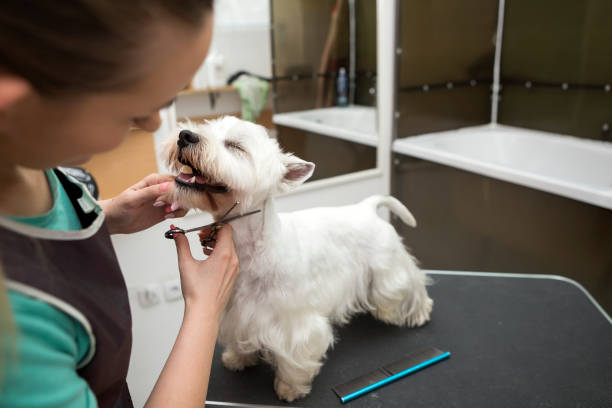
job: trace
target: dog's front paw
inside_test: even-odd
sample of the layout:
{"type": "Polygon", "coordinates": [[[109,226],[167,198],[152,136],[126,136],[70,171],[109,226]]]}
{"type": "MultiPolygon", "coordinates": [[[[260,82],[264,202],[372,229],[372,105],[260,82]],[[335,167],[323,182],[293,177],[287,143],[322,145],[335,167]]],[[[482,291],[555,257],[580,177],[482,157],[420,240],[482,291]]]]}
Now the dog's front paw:
{"type": "Polygon", "coordinates": [[[387,305],[379,306],[373,311],[373,315],[378,319],[387,323],[399,326],[416,327],[422,326],[430,320],[430,316],[433,306],[433,300],[426,296],[425,296],[424,300],[419,300],[415,306],[411,308],[406,305],[389,304],[387,305]]]}
{"type": "Polygon", "coordinates": [[[274,387],[277,395],[279,399],[284,401],[291,402],[297,399],[301,398],[305,396],[309,393],[311,388],[310,385],[291,385],[280,379],[281,378],[276,377],[274,383],[274,387]]]}
{"type": "Polygon", "coordinates": [[[423,301],[421,306],[410,315],[408,316],[407,323],[408,327],[418,327],[423,325],[430,320],[430,316],[433,306],[433,300],[427,296],[424,302],[423,301]]]}
{"type": "Polygon", "coordinates": [[[233,371],[241,371],[248,367],[256,365],[258,361],[258,357],[256,353],[248,354],[240,354],[230,349],[226,349],[222,354],[222,361],[225,367],[233,371]]]}

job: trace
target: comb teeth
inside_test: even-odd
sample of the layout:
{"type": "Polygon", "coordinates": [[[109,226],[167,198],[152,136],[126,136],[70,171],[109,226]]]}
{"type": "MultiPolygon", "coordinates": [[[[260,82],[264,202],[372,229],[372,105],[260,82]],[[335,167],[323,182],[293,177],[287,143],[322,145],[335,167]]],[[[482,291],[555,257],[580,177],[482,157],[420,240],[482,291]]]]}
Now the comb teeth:
{"type": "Polygon", "coordinates": [[[397,361],[386,365],[366,374],[362,375],[342,384],[336,385],[332,389],[338,396],[343,404],[362,395],[438,362],[449,357],[451,352],[444,352],[434,347],[429,347],[412,353],[397,361]]]}

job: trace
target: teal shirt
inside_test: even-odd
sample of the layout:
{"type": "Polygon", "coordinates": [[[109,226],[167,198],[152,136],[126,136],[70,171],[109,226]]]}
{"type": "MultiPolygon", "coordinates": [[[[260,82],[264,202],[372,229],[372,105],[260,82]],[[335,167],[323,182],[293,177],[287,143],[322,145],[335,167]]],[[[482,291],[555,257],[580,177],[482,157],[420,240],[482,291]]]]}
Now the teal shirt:
{"type": "MultiPolygon", "coordinates": [[[[3,339],[2,344],[7,349],[3,351],[0,392],[0,407],[20,408],[25,407],[49,408],[62,407],[72,408],[97,407],[97,401],[87,382],[77,374],[76,368],[81,360],[86,357],[90,346],[90,340],[84,327],[77,320],[53,306],[9,289],[8,298],[12,311],[13,320],[17,329],[13,338],[3,339]]],[[[53,207],[48,213],[34,217],[9,217],[13,220],[36,227],[54,230],[77,230],[82,228],[72,204],[57,177],[51,170],[46,170],[46,174],[53,197],[53,207]]]]}
{"type": "Polygon", "coordinates": [[[42,215],[31,217],[8,217],[11,219],[18,222],[44,229],[65,231],[70,230],[77,230],[81,229],[81,224],[69,198],[56,175],[51,169],[45,172],[49,183],[49,187],[53,198],[53,206],[50,211],[42,215]]]}

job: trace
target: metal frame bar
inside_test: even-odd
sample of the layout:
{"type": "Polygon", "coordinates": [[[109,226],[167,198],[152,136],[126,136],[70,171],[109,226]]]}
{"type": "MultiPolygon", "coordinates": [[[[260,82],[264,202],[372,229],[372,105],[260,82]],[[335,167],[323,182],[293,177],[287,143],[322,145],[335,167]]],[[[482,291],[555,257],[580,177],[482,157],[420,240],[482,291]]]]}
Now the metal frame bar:
{"type": "Polygon", "coordinates": [[[497,30],[494,63],[492,94],[491,111],[491,118],[490,122],[494,124],[498,124],[498,117],[499,95],[501,89],[500,84],[501,59],[502,43],[504,18],[505,4],[505,0],[499,0],[497,30]]]}

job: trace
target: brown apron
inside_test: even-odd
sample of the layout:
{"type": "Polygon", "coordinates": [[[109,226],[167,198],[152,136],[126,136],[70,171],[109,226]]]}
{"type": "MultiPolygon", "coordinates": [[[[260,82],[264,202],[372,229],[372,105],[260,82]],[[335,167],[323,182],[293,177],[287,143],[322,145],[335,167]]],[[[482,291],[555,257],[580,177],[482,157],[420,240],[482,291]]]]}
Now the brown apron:
{"type": "Polygon", "coordinates": [[[126,287],[102,215],[93,210],[95,205],[95,200],[59,171],[55,170],[80,219],[83,229],[76,231],[52,231],[29,226],[4,218],[0,219],[0,262],[6,276],[7,287],[51,304],[78,320],[85,328],[90,337],[90,353],[77,369],[80,376],[86,380],[96,397],[100,407],[133,407],[126,380],[132,342],[130,309],[126,287]]]}

